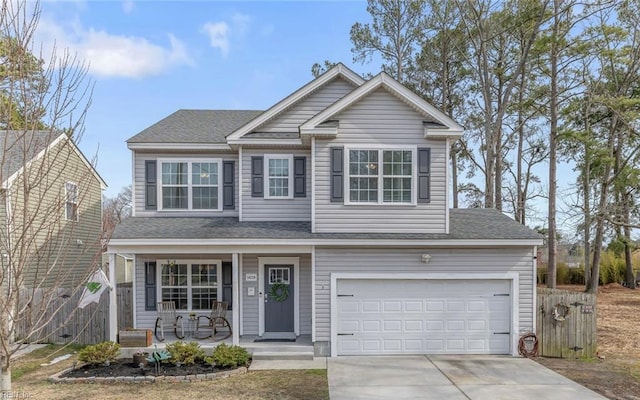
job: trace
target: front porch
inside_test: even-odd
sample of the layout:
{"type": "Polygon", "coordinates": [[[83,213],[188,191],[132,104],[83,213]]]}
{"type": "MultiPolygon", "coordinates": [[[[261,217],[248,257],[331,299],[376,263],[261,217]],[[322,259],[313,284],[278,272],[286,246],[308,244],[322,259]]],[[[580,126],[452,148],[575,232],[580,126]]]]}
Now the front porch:
{"type": "MultiPolygon", "coordinates": [[[[209,247],[206,252],[185,253],[185,249],[178,246],[170,246],[165,253],[156,249],[152,251],[139,249],[134,253],[133,308],[133,328],[154,330],[158,314],[157,303],[163,301],[174,302],[177,315],[181,316],[186,334],[184,341],[197,341],[204,349],[213,349],[220,343],[241,345],[253,351],[277,351],[282,348],[309,351],[313,356],[312,317],[312,260],[310,248],[294,252],[283,247],[261,248],[259,252],[214,252],[216,247],[209,247]],[[213,301],[223,301],[228,304],[227,319],[231,325],[232,336],[222,341],[193,338],[193,316],[208,316],[213,301]],[[275,284],[280,284],[279,291],[270,290],[275,284]],[[276,299],[270,298],[275,293],[280,296],[276,299]],[[255,342],[256,338],[270,341],[255,342]],[[295,339],[283,342],[272,340],[295,339]]],[[[165,341],[160,343],[155,336],[149,349],[161,348],[177,339],[171,329],[165,329],[165,341]]],[[[117,311],[112,302],[110,321],[117,320],[117,311]]],[[[110,340],[117,340],[117,329],[111,329],[110,340]]],[[[115,272],[110,270],[110,279],[115,279],[115,272]]],[[[115,253],[110,253],[110,259],[115,257],[115,253]]],[[[123,348],[123,352],[129,352],[129,348],[123,348]]]]}

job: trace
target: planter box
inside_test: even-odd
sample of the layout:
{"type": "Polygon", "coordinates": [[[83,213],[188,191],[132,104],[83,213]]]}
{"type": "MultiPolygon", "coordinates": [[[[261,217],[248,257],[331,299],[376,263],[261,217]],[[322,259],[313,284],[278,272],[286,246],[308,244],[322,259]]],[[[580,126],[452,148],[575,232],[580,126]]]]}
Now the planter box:
{"type": "Polygon", "coordinates": [[[135,330],[125,330],[119,331],[119,342],[122,347],[146,347],[151,346],[152,342],[152,330],[137,329],[135,330]]]}

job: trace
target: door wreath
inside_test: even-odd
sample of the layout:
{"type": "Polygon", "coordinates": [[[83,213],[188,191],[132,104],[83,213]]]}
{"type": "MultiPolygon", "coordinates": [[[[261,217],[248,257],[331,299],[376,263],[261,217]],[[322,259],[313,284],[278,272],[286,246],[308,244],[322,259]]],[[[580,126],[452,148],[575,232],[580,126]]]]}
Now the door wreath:
{"type": "Polygon", "coordinates": [[[268,293],[269,298],[270,298],[277,302],[284,302],[288,298],[289,294],[289,285],[279,282],[271,285],[270,289],[268,293]]]}

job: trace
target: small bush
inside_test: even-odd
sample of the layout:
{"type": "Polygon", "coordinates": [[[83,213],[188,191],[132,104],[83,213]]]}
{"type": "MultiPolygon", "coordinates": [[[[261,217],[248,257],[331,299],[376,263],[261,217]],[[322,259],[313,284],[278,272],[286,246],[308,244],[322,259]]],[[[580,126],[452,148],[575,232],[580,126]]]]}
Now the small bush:
{"type": "Polygon", "coordinates": [[[195,342],[186,343],[181,341],[180,341],[166,345],[166,349],[171,355],[170,362],[174,364],[190,365],[194,364],[198,361],[204,359],[205,355],[199,344],[195,342]]]}
{"type": "Polygon", "coordinates": [[[95,345],[91,345],[87,346],[79,352],[78,357],[79,360],[93,365],[101,365],[106,363],[115,361],[118,357],[120,352],[120,344],[108,341],[106,342],[102,342],[95,345]]]}
{"type": "Polygon", "coordinates": [[[221,344],[216,347],[211,358],[208,362],[212,359],[218,367],[227,368],[235,368],[239,366],[247,366],[250,358],[249,352],[245,348],[238,346],[229,346],[225,344],[221,344]]]}

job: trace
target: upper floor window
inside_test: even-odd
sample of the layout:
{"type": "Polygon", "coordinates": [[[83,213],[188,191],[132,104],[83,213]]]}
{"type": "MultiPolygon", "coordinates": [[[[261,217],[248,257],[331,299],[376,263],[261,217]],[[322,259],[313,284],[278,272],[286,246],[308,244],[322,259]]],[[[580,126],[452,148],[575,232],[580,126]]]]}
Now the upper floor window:
{"type": "Polygon", "coordinates": [[[414,184],[413,171],[414,150],[408,149],[349,149],[348,154],[348,176],[347,180],[349,196],[349,203],[402,203],[409,204],[413,203],[413,188],[414,184]]]}
{"type": "Polygon", "coordinates": [[[265,165],[266,177],[265,182],[265,198],[293,198],[293,180],[292,176],[293,164],[293,155],[264,155],[265,165]]]}
{"type": "Polygon", "coordinates": [[[182,161],[165,159],[159,161],[161,165],[159,170],[160,194],[160,208],[166,210],[221,210],[221,204],[220,200],[222,187],[219,183],[219,173],[221,169],[221,160],[202,160],[182,161]]]}
{"type": "Polygon", "coordinates": [[[65,219],[72,221],[78,221],[78,187],[76,183],[70,182],[65,182],[65,219]]]}

